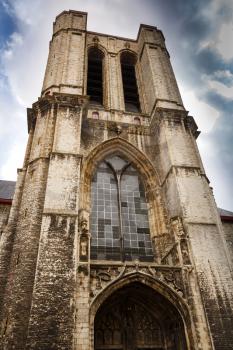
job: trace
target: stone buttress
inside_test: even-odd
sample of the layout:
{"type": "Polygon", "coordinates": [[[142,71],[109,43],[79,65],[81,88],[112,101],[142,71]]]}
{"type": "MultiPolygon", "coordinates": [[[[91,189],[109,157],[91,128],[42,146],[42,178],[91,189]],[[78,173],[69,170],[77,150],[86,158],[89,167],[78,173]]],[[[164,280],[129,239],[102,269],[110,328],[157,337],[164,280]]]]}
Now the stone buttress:
{"type": "Polygon", "coordinates": [[[87,13],[75,11],[64,11],[55,20],[41,96],[28,111],[29,138],[23,168],[18,171],[17,185],[8,223],[1,240],[0,263],[0,295],[1,349],[62,349],[87,350],[94,349],[94,324],[97,311],[107,298],[130,283],[144,284],[167,299],[177,311],[183,325],[186,349],[204,349],[229,350],[233,344],[232,321],[233,286],[230,259],[223,236],[223,230],[209,182],[204,170],[196,143],[196,139],[199,133],[194,120],[184,108],[172,68],[162,32],[155,27],[141,24],[136,40],[86,31],[87,13]],[[151,262],[135,259],[130,261],[94,260],[91,256],[93,238],[90,222],[93,204],[91,194],[93,177],[99,164],[112,155],[121,156],[133,165],[142,178],[147,202],[150,234],[155,259],[151,262]],[[89,66],[101,62],[102,92],[96,89],[100,103],[93,102],[92,97],[87,95],[89,66]],[[140,108],[133,110],[128,108],[130,95],[124,84],[124,70],[133,65],[138,92],[132,93],[140,108]],[[89,60],[90,51],[96,54],[95,59],[89,60]]]}

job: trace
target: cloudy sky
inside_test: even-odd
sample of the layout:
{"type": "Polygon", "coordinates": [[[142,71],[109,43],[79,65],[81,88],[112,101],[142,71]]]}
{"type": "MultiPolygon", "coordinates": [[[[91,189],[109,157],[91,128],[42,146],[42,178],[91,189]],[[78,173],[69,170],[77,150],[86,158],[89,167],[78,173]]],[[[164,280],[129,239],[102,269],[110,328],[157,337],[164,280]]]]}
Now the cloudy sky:
{"type": "Polygon", "coordinates": [[[155,25],[163,31],[186,109],[193,115],[202,133],[197,140],[207,174],[214,189],[214,193],[218,206],[233,211],[233,64],[233,0],[68,0],[0,0],[0,179],[16,180],[16,169],[22,166],[25,147],[27,139],[26,107],[30,107],[40,94],[48,52],[48,46],[52,31],[52,24],[57,14],[64,10],[73,9],[88,12],[88,30],[100,32],[132,38],[136,38],[140,23],[155,25]]]}

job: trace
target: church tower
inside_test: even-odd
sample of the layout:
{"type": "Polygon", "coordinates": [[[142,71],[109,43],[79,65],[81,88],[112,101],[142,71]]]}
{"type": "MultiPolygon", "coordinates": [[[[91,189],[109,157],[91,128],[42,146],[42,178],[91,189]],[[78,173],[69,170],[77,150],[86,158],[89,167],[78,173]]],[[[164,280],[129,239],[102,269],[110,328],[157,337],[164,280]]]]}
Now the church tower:
{"type": "Polygon", "coordinates": [[[138,349],[177,350],[233,350],[233,302],[232,259],[209,183],[202,164],[196,141],[199,133],[194,120],[184,108],[165,44],[164,35],[155,27],[141,24],[136,40],[86,31],[87,13],[75,11],[63,11],[55,20],[41,96],[28,111],[28,142],[23,167],[18,170],[18,180],[7,226],[2,235],[0,257],[0,296],[1,350],[36,350],[134,350],[138,349]]]}

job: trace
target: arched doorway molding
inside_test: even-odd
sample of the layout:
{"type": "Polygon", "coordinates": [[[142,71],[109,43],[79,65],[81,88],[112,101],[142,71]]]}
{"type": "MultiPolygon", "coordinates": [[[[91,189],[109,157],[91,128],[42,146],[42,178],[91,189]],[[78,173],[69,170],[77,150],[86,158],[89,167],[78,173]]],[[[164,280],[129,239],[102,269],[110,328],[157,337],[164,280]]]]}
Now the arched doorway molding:
{"type": "Polygon", "coordinates": [[[155,237],[158,234],[167,233],[167,217],[164,202],[161,193],[160,180],[157,171],[147,156],[132,144],[121,137],[116,137],[102,143],[95,147],[83,161],[80,182],[80,208],[84,209],[88,212],[90,212],[91,202],[91,181],[98,164],[108,156],[111,155],[117,154],[125,158],[134,165],[140,175],[145,188],[147,199],[149,203],[149,214],[151,230],[154,234],[155,237]]]}
{"type": "Polygon", "coordinates": [[[148,275],[142,272],[135,271],[117,279],[112,282],[95,297],[92,302],[90,306],[89,322],[90,326],[90,349],[94,350],[94,327],[95,317],[99,309],[107,299],[113,295],[116,292],[125,287],[130,285],[135,282],[139,283],[143,286],[151,288],[154,292],[158,293],[168,301],[175,308],[181,319],[183,323],[184,331],[188,350],[192,350],[196,349],[194,342],[194,332],[191,319],[189,308],[187,304],[183,298],[176,292],[165,283],[161,281],[154,277],[148,275]]]}

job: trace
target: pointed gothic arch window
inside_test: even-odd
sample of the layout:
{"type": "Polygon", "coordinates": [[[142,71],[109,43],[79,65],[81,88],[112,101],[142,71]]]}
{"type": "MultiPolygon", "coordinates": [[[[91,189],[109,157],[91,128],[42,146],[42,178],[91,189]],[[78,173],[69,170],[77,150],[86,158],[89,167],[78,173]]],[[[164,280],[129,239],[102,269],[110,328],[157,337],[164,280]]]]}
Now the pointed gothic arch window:
{"type": "Polygon", "coordinates": [[[136,61],[136,57],[137,56],[132,53],[127,51],[123,51],[120,58],[121,64],[122,80],[125,106],[125,110],[131,112],[140,112],[140,106],[138,90],[135,68],[136,61]]]}
{"type": "Polygon", "coordinates": [[[89,49],[88,54],[88,64],[87,85],[87,93],[90,97],[90,102],[102,105],[103,103],[103,63],[104,55],[102,51],[95,47],[89,49]]]}
{"type": "Polygon", "coordinates": [[[129,162],[117,155],[115,155],[107,158],[98,165],[96,172],[92,180],[91,191],[91,198],[92,204],[90,221],[92,238],[91,243],[91,258],[101,260],[133,260],[138,259],[141,261],[153,261],[153,254],[149,227],[147,203],[143,184],[135,167],[129,162]]]}

